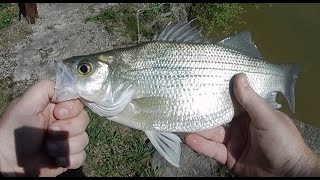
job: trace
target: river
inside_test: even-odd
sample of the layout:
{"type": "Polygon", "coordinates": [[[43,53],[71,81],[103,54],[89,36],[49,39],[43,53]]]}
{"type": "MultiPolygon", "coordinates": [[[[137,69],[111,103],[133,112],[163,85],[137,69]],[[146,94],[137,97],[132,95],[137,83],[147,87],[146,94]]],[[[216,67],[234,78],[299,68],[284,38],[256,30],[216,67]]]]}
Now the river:
{"type": "Polygon", "coordinates": [[[247,29],[252,33],[252,38],[263,57],[274,63],[298,63],[302,65],[302,69],[298,76],[295,87],[296,105],[296,114],[290,113],[288,105],[281,94],[278,98],[283,106],[282,112],[284,111],[298,120],[320,128],[320,120],[318,112],[320,112],[320,86],[319,82],[320,72],[320,4],[306,3],[273,3],[271,7],[266,7],[257,11],[253,5],[244,5],[246,12],[243,16],[243,20],[247,23],[236,27],[233,29],[239,31],[247,29]]]}
{"type": "Polygon", "coordinates": [[[279,100],[283,106],[283,111],[300,121],[310,124],[320,128],[320,119],[317,113],[320,109],[320,86],[319,82],[320,72],[320,19],[320,3],[271,3],[272,7],[265,7],[257,11],[254,6],[246,4],[243,5],[246,11],[242,17],[246,24],[234,27],[234,31],[249,30],[252,34],[252,38],[254,41],[263,57],[274,63],[298,63],[302,65],[302,71],[299,73],[295,88],[296,106],[296,113],[292,114],[289,110],[288,105],[283,96],[279,96],[279,100]]]}

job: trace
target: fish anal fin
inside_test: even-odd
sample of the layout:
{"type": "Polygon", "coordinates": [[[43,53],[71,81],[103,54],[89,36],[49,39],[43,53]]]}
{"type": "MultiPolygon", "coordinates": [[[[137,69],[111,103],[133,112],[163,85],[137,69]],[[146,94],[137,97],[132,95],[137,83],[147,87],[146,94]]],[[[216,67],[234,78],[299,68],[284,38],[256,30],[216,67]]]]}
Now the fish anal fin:
{"type": "Polygon", "coordinates": [[[181,142],[180,138],[177,135],[170,132],[165,132],[149,131],[145,131],[146,134],[150,141],[158,152],[170,163],[175,167],[179,167],[180,162],[181,146],[180,144],[181,142]]]}

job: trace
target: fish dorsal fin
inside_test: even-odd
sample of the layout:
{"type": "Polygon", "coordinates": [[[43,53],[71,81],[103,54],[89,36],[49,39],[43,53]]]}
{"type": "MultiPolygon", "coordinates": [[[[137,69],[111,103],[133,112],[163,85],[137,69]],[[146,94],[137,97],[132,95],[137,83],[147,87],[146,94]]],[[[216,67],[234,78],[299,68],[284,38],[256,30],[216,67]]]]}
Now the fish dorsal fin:
{"type": "Polygon", "coordinates": [[[190,24],[193,20],[189,22],[185,19],[184,19],[175,24],[168,23],[167,25],[160,34],[153,37],[153,41],[165,41],[182,42],[201,43],[212,43],[212,42],[202,37],[200,33],[196,28],[197,27],[191,27],[190,24]]]}
{"type": "Polygon", "coordinates": [[[150,141],[158,152],[169,162],[176,167],[179,167],[181,150],[181,146],[180,145],[181,141],[179,137],[177,135],[170,132],[163,132],[149,131],[145,131],[146,134],[150,141]]]}
{"type": "Polygon", "coordinates": [[[224,39],[217,43],[219,45],[239,51],[248,55],[249,56],[254,57],[252,58],[264,59],[260,53],[259,52],[256,46],[252,40],[251,35],[249,31],[244,31],[235,35],[224,39]]]}

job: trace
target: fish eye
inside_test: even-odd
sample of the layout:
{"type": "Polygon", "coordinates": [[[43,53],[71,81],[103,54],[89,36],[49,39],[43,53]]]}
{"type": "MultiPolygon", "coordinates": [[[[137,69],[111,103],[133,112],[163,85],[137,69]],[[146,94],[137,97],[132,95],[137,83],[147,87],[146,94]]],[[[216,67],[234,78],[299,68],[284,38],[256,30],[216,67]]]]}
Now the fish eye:
{"type": "Polygon", "coordinates": [[[82,62],[84,63],[79,63],[77,67],[77,70],[79,74],[83,75],[87,75],[91,73],[92,69],[92,64],[89,62],[82,62]]]}

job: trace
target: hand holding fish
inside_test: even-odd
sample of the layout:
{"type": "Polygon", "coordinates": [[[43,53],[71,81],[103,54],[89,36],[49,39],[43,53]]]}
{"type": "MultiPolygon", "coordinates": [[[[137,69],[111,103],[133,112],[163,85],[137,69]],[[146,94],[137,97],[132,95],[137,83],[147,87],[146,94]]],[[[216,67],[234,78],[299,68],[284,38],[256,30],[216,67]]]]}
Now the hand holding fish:
{"type": "Polygon", "coordinates": [[[290,118],[281,112],[273,109],[249,86],[245,74],[238,74],[234,80],[234,92],[235,96],[238,101],[246,111],[246,113],[236,118],[230,123],[230,127],[224,127],[220,126],[216,128],[188,135],[185,140],[186,144],[193,149],[198,152],[212,158],[225,165],[236,174],[243,176],[320,176],[320,160],[309,148],[305,143],[299,132],[290,118]]]}
{"type": "Polygon", "coordinates": [[[88,125],[89,119],[79,100],[70,100],[55,104],[50,102],[54,93],[54,81],[42,80],[34,85],[19,98],[12,101],[0,118],[0,173],[5,176],[56,176],[62,173],[68,169],[75,169],[80,167],[84,162],[86,155],[84,149],[88,143],[88,136],[85,130],[88,125]]]}

